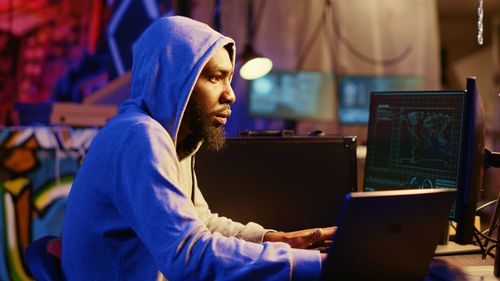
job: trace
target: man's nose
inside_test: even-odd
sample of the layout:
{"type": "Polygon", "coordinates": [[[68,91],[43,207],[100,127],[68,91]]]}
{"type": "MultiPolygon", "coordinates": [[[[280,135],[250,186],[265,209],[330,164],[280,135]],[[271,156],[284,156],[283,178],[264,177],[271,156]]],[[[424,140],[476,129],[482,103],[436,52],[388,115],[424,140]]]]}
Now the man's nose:
{"type": "Polygon", "coordinates": [[[236,97],[234,92],[230,84],[228,84],[225,88],[221,96],[221,98],[220,103],[223,104],[227,104],[225,103],[231,104],[235,102],[236,101],[236,97]]]}

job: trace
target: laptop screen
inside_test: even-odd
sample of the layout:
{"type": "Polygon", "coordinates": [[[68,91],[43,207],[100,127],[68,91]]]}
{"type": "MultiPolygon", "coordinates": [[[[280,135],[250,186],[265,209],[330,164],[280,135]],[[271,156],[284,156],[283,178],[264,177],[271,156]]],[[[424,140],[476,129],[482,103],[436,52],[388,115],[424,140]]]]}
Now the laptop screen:
{"type": "MultiPolygon", "coordinates": [[[[453,92],[373,92],[371,96],[364,189],[366,191],[415,188],[419,189],[430,188],[458,188],[460,179],[461,150],[462,146],[465,91],[455,91],[453,92]]],[[[455,208],[452,208],[450,217],[455,218],[455,208]]]]}

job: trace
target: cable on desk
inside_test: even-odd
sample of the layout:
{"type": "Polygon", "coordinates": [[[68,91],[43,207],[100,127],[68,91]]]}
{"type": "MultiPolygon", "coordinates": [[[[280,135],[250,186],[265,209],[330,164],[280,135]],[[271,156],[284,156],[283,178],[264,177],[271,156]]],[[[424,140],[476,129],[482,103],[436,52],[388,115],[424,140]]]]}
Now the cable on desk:
{"type": "Polygon", "coordinates": [[[485,254],[483,254],[483,260],[485,259],[487,255],[488,255],[493,258],[495,258],[496,254],[491,253],[491,251],[497,247],[496,245],[492,245],[487,248],[489,249],[487,249],[485,254]]]}
{"type": "Polygon", "coordinates": [[[494,249],[495,249],[498,242],[498,240],[492,238],[486,235],[479,230],[475,227],[474,226],[474,230],[473,234],[475,238],[478,243],[481,250],[482,258],[485,259],[487,255],[495,259],[495,255],[490,252],[494,249]],[[494,243],[494,244],[485,249],[485,245],[488,245],[485,243],[483,244],[482,240],[483,240],[494,243]]]}
{"type": "MultiPolygon", "coordinates": [[[[478,234],[484,239],[490,241],[488,242],[496,243],[499,241],[486,235],[480,231],[475,227],[474,228],[474,233],[478,234]]],[[[477,237],[476,239],[478,239],[477,237]]]]}
{"type": "Polygon", "coordinates": [[[497,202],[496,198],[495,200],[492,200],[476,208],[476,212],[478,212],[487,207],[496,203],[497,202]]]}

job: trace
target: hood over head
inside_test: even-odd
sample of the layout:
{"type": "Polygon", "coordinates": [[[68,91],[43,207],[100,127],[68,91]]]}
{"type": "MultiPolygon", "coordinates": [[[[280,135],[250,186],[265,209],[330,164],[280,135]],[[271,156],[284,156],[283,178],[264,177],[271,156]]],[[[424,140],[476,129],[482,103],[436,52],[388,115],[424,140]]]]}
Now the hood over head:
{"type": "Polygon", "coordinates": [[[234,67],[235,59],[235,42],[230,38],[222,35],[203,23],[181,16],[171,16],[158,19],[150,26],[146,30],[135,43],[133,49],[133,59],[130,98],[120,106],[120,112],[125,111],[129,108],[139,106],[167,130],[175,144],[177,144],[177,135],[185,109],[195,84],[203,68],[216,50],[230,44],[229,52],[234,67]]]}

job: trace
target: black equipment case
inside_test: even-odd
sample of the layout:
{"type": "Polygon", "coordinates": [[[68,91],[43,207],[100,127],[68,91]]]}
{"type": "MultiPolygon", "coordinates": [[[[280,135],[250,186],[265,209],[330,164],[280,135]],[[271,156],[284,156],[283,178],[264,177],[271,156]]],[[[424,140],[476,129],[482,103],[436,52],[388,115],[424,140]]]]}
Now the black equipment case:
{"type": "Polygon", "coordinates": [[[203,148],[197,153],[195,167],[199,186],[212,211],[242,223],[257,222],[265,227],[283,231],[290,231],[315,227],[324,227],[334,225],[345,194],[357,190],[356,137],[347,137],[335,135],[305,136],[284,135],[280,136],[253,136],[249,134],[245,137],[228,138],[225,149],[220,152],[211,152],[203,148]]]}

